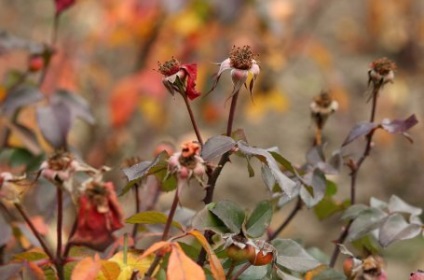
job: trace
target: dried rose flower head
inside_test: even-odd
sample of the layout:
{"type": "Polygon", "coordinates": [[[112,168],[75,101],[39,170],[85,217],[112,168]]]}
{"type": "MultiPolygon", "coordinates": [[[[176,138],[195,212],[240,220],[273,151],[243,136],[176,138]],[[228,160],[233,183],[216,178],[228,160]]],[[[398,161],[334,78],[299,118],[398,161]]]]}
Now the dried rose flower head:
{"type": "Polygon", "coordinates": [[[167,61],[162,64],[158,61],[159,72],[164,76],[162,80],[163,84],[173,96],[176,91],[192,100],[200,96],[200,93],[195,89],[197,76],[197,64],[182,64],[176,59],[173,57],[167,61]]]}
{"type": "Polygon", "coordinates": [[[332,98],[328,92],[323,91],[320,95],[314,97],[313,101],[310,105],[311,115],[315,123],[319,129],[322,129],[325,124],[325,123],[330,115],[337,111],[338,107],[338,102],[332,99],[332,98]]]}
{"type": "Polygon", "coordinates": [[[231,76],[234,87],[233,90],[233,95],[240,90],[240,89],[247,80],[249,73],[253,75],[249,85],[249,90],[251,94],[253,89],[254,83],[256,79],[260,72],[260,68],[257,62],[254,58],[255,56],[252,51],[250,46],[245,45],[242,48],[233,46],[231,51],[229,57],[220,63],[220,68],[216,76],[215,82],[210,92],[215,89],[221,76],[223,72],[227,70],[231,70],[231,76]]]}
{"type": "Polygon", "coordinates": [[[392,83],[394,79],[394,72],[396,69],[396,64],[390,60],[384,57],[373,61],[370,65],[370,69],[368,72],[369,79],[368,83],[371,84],[372,82],[373,86],[381,86],[387,83],[392,83]]]}

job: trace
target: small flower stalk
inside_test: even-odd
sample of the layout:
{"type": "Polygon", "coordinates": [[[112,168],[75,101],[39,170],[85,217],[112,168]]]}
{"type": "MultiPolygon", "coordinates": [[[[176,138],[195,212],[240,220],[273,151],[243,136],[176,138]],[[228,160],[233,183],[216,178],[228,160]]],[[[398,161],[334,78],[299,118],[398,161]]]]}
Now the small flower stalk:
{"type": "Polygon", "coordinates": [[[337,111],[339,106],[337,101],[333,100],[328,92],[323,91],[320,95],[316,96],[310,105],[311,115],[312,119],[316,126],[315,145],[322,145],[322,131],[326,122],[331,114],[337,111]]]}
{"type": "Polygon", "coordinates": [[[158,63],[159,71],[163,76],[162,82],[169,92],[173,95],[177,92],[191,100],[193,100],[201,95],[196,89],[197,69],[197,64],[181,64],[177,59],[173,58],[169,60],[162,64],[158,63]]]}
{"type": "Polygon", "coordinates": [[[182,144],[181,151],[173,154],[168,160],[168,174],[176,174],[178,182],[177,191],[181,192],[183,186],[188,184],[189,180],[194,177],[201,185],[204,185],[204,178],[206,174],[206,164],[200,156],[200,145],[196,142],[192,141],[190,142],[186,142],[182,144]]]}
{"type": "Polygon", "coordinates": [[[368,78],[369,76],[368,85],[372,84],[373,87],[381,87],[388,83],[393,83],[394,77],[395,77],[394,72],[396,69],[396,64],[390,60],[384,57],[385,58],[381,58],[374,61],[370,64],[370,69],[368,72],[368,78]]]}
{"type": "Polygon", "coordinates": [[[244,84],[247,88],[246,84],[249,74],[253,75],[248,88],[251,95],[255,81],[260,72],[260,68],[256,60],[254,59],[255,55],[252,51],[250,46],[245,45],[242,48],[233,46],[229,57],[220,63],[220,68],[216,76],[215,82],[210,92],[215,89],[223,72],[231,69],[231,76],[233,84],[233,88],[232,95],[238,92],[244,84]]]}

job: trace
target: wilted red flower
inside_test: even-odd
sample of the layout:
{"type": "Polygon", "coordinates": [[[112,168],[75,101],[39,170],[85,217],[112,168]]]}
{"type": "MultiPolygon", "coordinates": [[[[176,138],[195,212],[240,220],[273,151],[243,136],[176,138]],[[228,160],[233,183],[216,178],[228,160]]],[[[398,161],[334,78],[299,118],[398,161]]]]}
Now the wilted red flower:
{"type": "Polygon", "coordinates": [[[195,89],[197,76],[197,64],[180,64],[180,62],[174,58],[171,59],[162,64],[158,63],[159,65],[159,71],[164,77],[162,81],[165,86],[172,95],[174,95],[175,91],[179,92],[180,94],[185,95],[191,100],[192,100],[200,96],[200,93],[195,89]]]}
{"type": "Polygon", "coordinates": [[[75,0],[55,0],[56,10],[56,14],[58,14],[62,12],[67,9],[75,3],[75,0]]]}
{"type": "Polygon", "coordinates": [[[78,203],[77,228],[75,234],[71,237],[70,241],[72,244],[85,246],[100,251],[104,251],[115,239],[113,232],[123,227],[122,220],[123,216],[121,207],[118,202],[113,183],[109,182],[103,182],[91,181],[86,184],[86,188],[80,197],[78,203]]]}
{"type": "Polygon", "coordinates": [[[233,90],[233,94],[240,90],[241,86],[245,83],[248,77],[249,73],[253,73],[253,77],[250,82],[249,87],[250,92],[252,95],[252,90],[257,76],[260,72],[260,68],[257,62],[254,58],[254,55],[250,47],[246,45],[241,48],[233,46],[229,58],[225,59],[220,65],[220,68],[216,76],[216,79],[211,91],[215,88],[219,80],[222,73],[227,70],[231,70],[231,76],[234,87],[233,90]]]}
{"type": "Polygon", "coordinates": [[[410,274],[410,276],[409,280],[424,280],[424,271],[420,270],[417,270],[417,271],[410,274]]]}

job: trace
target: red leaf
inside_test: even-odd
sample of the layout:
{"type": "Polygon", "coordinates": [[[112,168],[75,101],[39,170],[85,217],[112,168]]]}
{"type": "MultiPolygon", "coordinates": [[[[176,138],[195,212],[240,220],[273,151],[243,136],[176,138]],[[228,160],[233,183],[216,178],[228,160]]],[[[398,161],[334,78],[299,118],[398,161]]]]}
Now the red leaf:
{"type": "Polygon", "coordinates": [[[185,70],[188,75],[187,79],[186,88],[186,94],[189,99],[192,100],[200,96],[200,93],[195,89],[197,76],[197,64],[183,64],[181,68],[185,70]]]}

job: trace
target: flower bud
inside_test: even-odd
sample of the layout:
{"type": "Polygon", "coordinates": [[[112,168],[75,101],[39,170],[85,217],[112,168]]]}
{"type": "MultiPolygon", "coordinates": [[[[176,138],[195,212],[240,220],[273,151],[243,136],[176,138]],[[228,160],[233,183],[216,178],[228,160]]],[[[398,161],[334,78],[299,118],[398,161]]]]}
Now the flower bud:
{"type": "Polygon", "coordinates": [[[276,253],[276,249],[270,244],[263,240],[256,240],[252,242],[255,246],[255,255],[254,255],[249,258],[249,262],[253,265],[256,266],[260,266],[269,264],[273,262],[275,258],[276,253]]]}
{"type": "Polygon", "coordinates": [[[32,55],[29,57],[28,64],[28,71],[31,72],[37,72],[41,70],[44,66],[44,58],[40,55],[36,54],[38,55],[32,55]]]}

